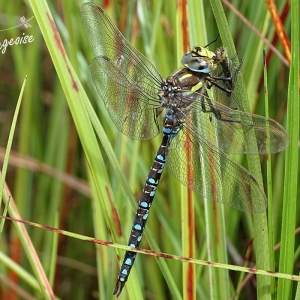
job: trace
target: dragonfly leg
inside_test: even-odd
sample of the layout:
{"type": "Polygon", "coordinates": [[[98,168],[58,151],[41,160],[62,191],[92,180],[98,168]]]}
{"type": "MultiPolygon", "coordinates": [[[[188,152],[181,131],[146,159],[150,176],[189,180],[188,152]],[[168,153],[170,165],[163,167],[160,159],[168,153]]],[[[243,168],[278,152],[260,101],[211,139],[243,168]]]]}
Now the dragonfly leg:
{"type": "Polygon", "coordinates": [[[223,68],[223,72],[224,76],[216,76],[209,74],[208,78],[207,79],[210,83],[226,93],[228,96],[232,96],[231,95],[234,90],[238,75],[244,60],[240,60],[240,64],[235,69],[235,71],[233,75],[232,73],[228,63],[222,64],[223,68]],[[224,82],[221,84],[216,81],[220,81],[224,82]],[[223,84],[227,84],[226,85],[227,87],[226,88],[223,84]]]}
{"type": "Polygon", "coordinates": [[[227,77],[229,78],[223,77],[209,76],[211,77],[207,77],[207,79],[210,83],[211,84],[215,86],[226,93],[229,97],[232,93],[234,88],[232,85],[232,77],[227,77]],[[226,88],[225,86],[218,83],[217,80],[228,82],[228,84],[230,87],[231,88],[226,88]]]}

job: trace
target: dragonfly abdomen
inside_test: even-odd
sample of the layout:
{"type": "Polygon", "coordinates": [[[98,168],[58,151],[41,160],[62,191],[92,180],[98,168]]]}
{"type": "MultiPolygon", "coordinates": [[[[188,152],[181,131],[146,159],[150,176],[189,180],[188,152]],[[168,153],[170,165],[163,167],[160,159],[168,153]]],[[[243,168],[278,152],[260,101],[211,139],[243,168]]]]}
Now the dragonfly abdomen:
{"type": "MultiPolygon", "coordinates": [[[[143,232],[148,218],[149,212],[151,206],[156,192],[157,186],[159,182],[165,165],[168,149],[171,142],[175,135],[179,132],[180,128],[174,118],[171,114],[167,114],[164,119],[163,134],[162,142],[158,150],[144,186],[142,194],[138,204],[138,208],[134,219],[128,244],[131,248],[138,248],[141,241],[143,232]]],[[[136,253],[132,251],[126,251],[120,271],[114,293],[118,296],[121,292],[127,280],[136,257],[136,253]]]]}

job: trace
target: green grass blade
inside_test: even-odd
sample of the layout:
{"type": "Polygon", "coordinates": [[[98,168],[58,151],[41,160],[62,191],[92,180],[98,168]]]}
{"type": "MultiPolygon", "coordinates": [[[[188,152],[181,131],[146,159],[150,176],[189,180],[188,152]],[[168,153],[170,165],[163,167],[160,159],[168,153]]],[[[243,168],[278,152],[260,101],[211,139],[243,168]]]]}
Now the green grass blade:
{"type": "MultiPolygon", "coordinates": [[[[290,145],[286,152],[285,161],[285,174],[284,185],[283,208],[283,213],[281,237],[281,245],[279,271],[289,274],[293,274],[294,266],[294,258],[295,236],[294,232],[296,225],[298,194],[298,179],[299,147],[299,61],[299,1],[291,1],[291,15],[292,19],[291,38],[291,43],[292,47],[291,52],[291,63],[289,77],[288,97],[287,118],[287,128],[290,138],[290,145]]],[[[292,287],[292,282],[287,280],[278,280],[278,299],[287,299],[291,297],[292,287]]]]}
{"type": "MultiPolygon", "coordinates": [[[[92,174],[92,177],[95,183],[99,198],[93,201],[101,201],[102,209],[105,211],[104,216],[114,238],[118,236],[116,225],[114,222],[113,213],[111,209],[111,201],[113,201],[113,195],[107,175],[105,171],[106,167],[100,151],[96,137],[87,112],[85,107],[85,103],[90,103],[79,80],[70,63],[64,48],[53,19],[45,1],[30,1],[38,23],[43,35],[63,89],[84,150],[86,155],[87,162],[92,174]]],[[[96,229],[99,226],[98,221],[100,217],[98,213],[94,219],[96,229]]]]}
{"type": "MultiPolygon", "coordinates": [[[[32,244],[28,234],[23,224],[14,224],[17,233],[26,252],[29,261],[35,274],[40,289],[39,291],[45,299],[54,299],[54,295],[42,266],[39,260],[36,252],[32,244]]],[[[13,121],[12,122],[11,130],[8,141],[5,160],[4,159],[3,172],[1,178],[1,190],[3,190],[8,161],[8,156],[10,152],[13,137],[19,112],[25,86],[26,80],[25,77],[22,87],[16,108],[13,121]]],[[[20,218],[20,215],[9,190],[7,186],[5,186],[5,190],[4,201],[7,205],[9,202],[8,209],[8,213],[10,217],[16,218],[20,218]]],[[[9,267],[12,267],[11,263],[9,267]]],[[[24,278],[27,278],[26,274],[24,278]]]]}
{"type": "MultiPolygon", "coordinates": [[[[269,237],[269,241],[270,245],[269,249],[270,251],[269,255],[270,259],[270,269],[271,271],[275,271],[275,267],[274,246],[274,229],[273,206],[273,197],[272,174],[271,166],[272,162],[272,158],[271,155],[269,155],[267,161],[267,188],[268,194],[267,192],[268,198],[268,219],[269,237]]],[[[265,107],[266,117],[268,118],[269,117],[269,113],[268,82],[267,71],[265,51],[264,52],[263,58],[264,60],[264,79],[265,101],[265,107]]],[[[273,278],[271,278],[271,294],[274,294],[275,290],[275,282],[273,278]]],[[[266,142],[270,143],[270,141],[266,142]]]]}
{"type": "MultiPolygon", "coordinates": [[[[25,77],[20,93],[19,97],[15,111],[10,131],[6,148],[3,166],[2,168],[0,182],[0,190],[1,194],[0,199],[0,207],[2,203],[2,201],[3,191],[4,187],[7,170],[9,157],[13,140],[14,135],[16,127],[16,125],[22,101],[23,93],[25,88],[26,82],[27,77],[25,77]]],[[[1,228],[0,232],[2,232],[3,227],[4,223],[4,219],[1,222],[1,228]]],[[[5,208],[6,212],[7,210],[7,205],[5,208]]],[[[7,202],[6,205],[8,204],[7,202]]]]}
{"type": "MultiPolygon", "coordinates": [[[[254,226],[254,242],[256,253],[256,262],[258,268],[267,270],[271,269],[270,265],[269,256],[269,248],[272,245],[269,245],[268,238],[267,222],[266,213],[258,214],[253,216],[254,226]]],[[[224,42],[225,46],[229,48],[229,54],[233,54],[236,53],[233,42],[228,34],[229,30],[229,26],[225,23],[225,15],[220,1],[211,1],[216,18],[221,37],[224,42]]],[[[249,170],[254,176],[262,187],[262,177],[260,169],[260,163],[258,155],[248,155],[248,160],[249,170]]],[[[269,278],[265,276],[257,276],[257,294],[260,299],[270,299],[270,294],[266,292],[266,287],[270,286],[271,283],[269,278]]],[[[245,111],[250,111],[249,106],[247,94],[243,81],[240,77],[237,85],[241,87],[236,93],[236,97],[241,99],[245,111]]],[[[252,136],[251,138],[256,138],[252,136]]]]}

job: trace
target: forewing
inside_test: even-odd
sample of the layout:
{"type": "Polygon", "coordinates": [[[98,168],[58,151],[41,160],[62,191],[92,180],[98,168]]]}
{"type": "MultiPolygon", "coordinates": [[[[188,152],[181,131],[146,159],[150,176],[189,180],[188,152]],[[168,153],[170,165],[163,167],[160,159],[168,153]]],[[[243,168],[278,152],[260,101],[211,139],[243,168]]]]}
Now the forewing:
{"type": "Polygon", "coordinates": [[[212,118],[212,126],[216,129],[216,133],[219,138],[218,144],[219,148],[226,152],[233,153],[263,154],[280,152],[286,149],[289,144],[289,138],[284,128],[274,120],[261,116],[234,110],[232,110],[222,107],[221,114],[225,121],[219,120],[212,118]]]}
{"type": "MultiPolygon", "coordinates": [[[[190,114],[195,115],[199,115],[198,126],[205,129],[211,135],[218,136],[213,142],[215,146],[225,152],[232,153],[246,153],[253,154],[257,153],[262,154],[271,153],[275,153],[285,150],[289,144],[289,139],[287,133],[281,125],[272,119],[269,119],[262,116],[252,114],[237,110],[230,109],[230,108],[210,99],[207,94],[204,95],[198,94],[197,98],[191,106],[190,114]],[[209,118],[209,122],[207,122],[207,118],[209,118]]],[[[197,135],[197,130],[193,128],[192,130],[197,135]]]]}
{"type": "Polygon", "coordinates": [[[84,3],[81,8],[81,16],[83,27],[94,54],[96,57],[91,64],[92,77],[98,92],[104,102],[113,121],[120,131],[132,138],[144,140],[154,137],[159,131],[156,118],[156,108],[161,107],[157,93],[161,86],[162,79],[160,74],[152,64],[138,51],[128,43],[124,37],[101,8],[93,3],[84,3]]]}
{"type": "Polygon", "coordinates": [[[81,6],[81,18],[84,30],[95,57],[100,56],[104,56],[117,64],[122,64],[123,70],[127,70],[127,74],[132,77],[133,81],[137,81],[142,82],[144,86],[154,86],[159,87],[162,80],[160,73],[156,69],[151,62],[150,62],[137,50],[129,43],[112,22],[103,10],[98,6],[92,3],[86,3],[81,6]]]}

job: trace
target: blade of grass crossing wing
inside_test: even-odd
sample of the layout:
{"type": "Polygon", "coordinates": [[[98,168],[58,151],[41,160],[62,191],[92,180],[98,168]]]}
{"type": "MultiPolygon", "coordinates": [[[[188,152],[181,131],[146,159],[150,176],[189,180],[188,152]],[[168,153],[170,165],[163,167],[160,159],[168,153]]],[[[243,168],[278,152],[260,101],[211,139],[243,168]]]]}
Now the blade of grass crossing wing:
{"type": "MultiPolygon", "coordinates": [[[[269,247],[266,213],[253,215],[254,227],[254,241],[255,249],[257,254],[256,259],[257,267],[261,269],[270,270],[269,247]]],[[[228,49],[229,53],[235,54],[236,52],[233,41],[229,32],[229,27],[227,23],[226,18],[221,2],[218,0],[210,0],[214,12],[222,40],[225,38],[225,45],[228,49]]],[[[259,155],[252,155],[248,157],[248,162],[249,170],[262,186],[262,177],[260,169],[259,155]]],[[[257,294],[260,299],[270,299],[270,294],[265,292],[266,287],[270,287],[271,283],[269,278],[265,276],[257,276],[257,280],[258,284],[257,289],[257,294]]],[[[247,100],[247,93],[242,79],[240,75],[237,83],[241,88],[235,94],[235,96],[240,98],[240,103],[243,103],[244,110],[249,112],[249,104],[247,100]]]]}
{"type": "MultiPolygon", "coordinates": [[[[279,268],[279,272],[290,274],[292,274],[294,269],[294,258],[295,236],[294,231],[296,226],[297,202],[299,200],[297,196],[298,188],[298,176],[299,172],[298,168],[299,160],[299,121],[300,117],[299,112],[299,27],[299,1],[293,0],[291,3],[291,47],[291,63],[289,77],[287,116],[287,131],[290,137],[290,144],[286,151],[285,160],[285,171],[282,221],[281,238],[281,246],[279,268]]],[[[279,279],[278,282],[278,299],[287,299],[291,297],[292,289],[292,281],[279,279]]]]}
{"type": "MultiPolygon", "coordinates": [[[[267,180],[268,202],[268,219],[269,237],[269,241],[270,245],[269,249],[270,253],[269,252],[270,260],[270,270],[275,272],[274,244],[274,232],[273,227],[274,229],[273,216],[273,203],[272,180],[272,175],[271,166],[272,162],[271,155],[269,155],[267,161],[267,180]]],[[[267,71],[265,51],[263,52],[264,68],[264,79],[265,101],[265,114],[268,119],[269,116],[269,110],[268,87],[268,82],[267,71]]],[[[270,278],[271,282],[271,294],[275,294],[275,282],[274,278],[270,278]]],[[[267,141],[268,144],[271,141],[267,141]]]]}

